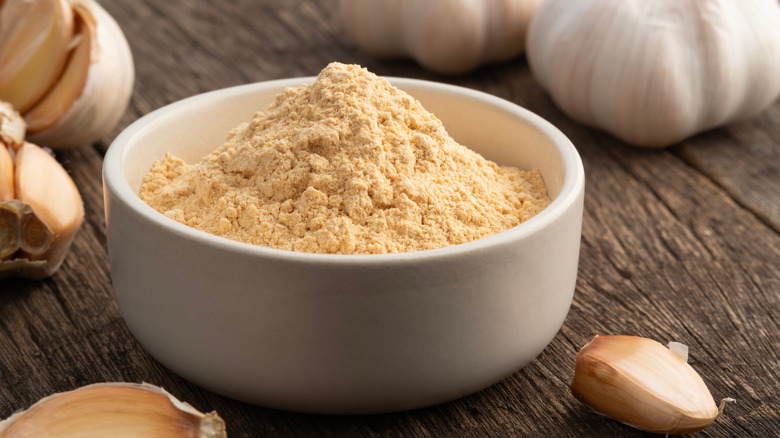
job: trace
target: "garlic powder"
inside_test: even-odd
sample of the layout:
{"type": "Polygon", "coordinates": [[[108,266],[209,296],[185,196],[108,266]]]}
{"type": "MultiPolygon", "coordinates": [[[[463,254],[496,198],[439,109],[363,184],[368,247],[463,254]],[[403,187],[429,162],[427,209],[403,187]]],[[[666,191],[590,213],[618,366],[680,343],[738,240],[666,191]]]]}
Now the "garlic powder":
{"type": "Polygon", "coordinates": [[[499,166],[453,140],[436,117],[424,109],[418,101],[360,66],[332,63],[322,70],[314,83],[284,90],[266,112],[257,113],[250,121],[232,130],[222,146],[193,166],[169,155],[154,165],[143,181],[139,196],[152,207],[180,223],[229,239],[281,249],[313,253],[346,254],[375,254],[425,250],[472,241],[513,227],[535,215],[550,203],[539,172],[499,166]]]}

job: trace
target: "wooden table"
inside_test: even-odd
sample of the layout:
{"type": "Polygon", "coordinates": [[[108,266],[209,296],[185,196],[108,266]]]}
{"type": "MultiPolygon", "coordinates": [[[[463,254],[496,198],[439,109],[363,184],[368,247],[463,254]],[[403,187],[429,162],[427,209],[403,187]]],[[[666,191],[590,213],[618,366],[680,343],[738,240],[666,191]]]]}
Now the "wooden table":
{"type": "Polygon", "coordinates": [[[137,78],[132,101],[119,126],[97,144],[56,154],[74,179],[85,201],[86,219],[62,268],[51,278],[39,282],[15,279],[0,281],[0,414],[3,418],[48,394],[102,381],[145,381],[160,385],[202,410],[217,410],[226,421],[230,437],[291,436],[369,437],[518,436],[645,436],[640,432],[599,416],[572,398],[569,389],[576,352],[596,334],[629,334],[689,344],[692,366],[702,375],[716,399],[729,396],[738,400],[703,436],[780,436],[780,101],[756,118],[701,134],[668,149],[645,150],[629,147],[608,135],[577,124],[565,116],[535,83],[523,57],[461,76],[436,76],[408,60],[380,60],[361,52],[344,36],[336,15],[336,0],[239,0],[224,2],[173,0],[102,1],[124,29],[135,56],[137,78]],[[532,110],[558,126],[576,145],[584,162],[587,181],[579,276],[571,312],[557,337],[536,360],[507,379],[478,393],[444,405],[388,415],[332,417],[283,412],[237,402],[202,389],[169,372],[143,350],[126,328],[113,297],[107,253],[101,178],[102,157],[117,133],[139,117],[158,107],[197,93],[249,82],[315,74],[331,61],[359,63],[377,74],[431,79],[486,91],[532,110]]]}

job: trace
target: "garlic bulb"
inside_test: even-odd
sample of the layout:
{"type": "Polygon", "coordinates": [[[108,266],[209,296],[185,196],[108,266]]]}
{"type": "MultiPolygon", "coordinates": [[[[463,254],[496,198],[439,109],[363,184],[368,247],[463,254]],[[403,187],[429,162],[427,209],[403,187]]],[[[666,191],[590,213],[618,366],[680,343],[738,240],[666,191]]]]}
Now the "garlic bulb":
{"type": "Polygon", "coordinates": [[[602,129],[631,144],[649,147],[667,147],[699,132],[757,114],[767,108],[780,94],[780,6],[777,0],[547,0],[538,9],[530,24],[526,48],[528,62],[535,78],[564,112],[581,123],[602,129]]]}
{"type": "Polygon", "coordinates": [[[543,0],[499,0],[485,1],[463,0],[341,0],[339,10],[346,33],[361,49],[378,56],[410,56],[426,68],[436,72],[451,74],[467,72],[483,64],[502,61],[517,56],[523,51],[527,26],[535,10],[543,0]]]}
{"type": "Polygon", "coordinates": [[[733,400],[723,399],[718,409],[706,385],[698,374],[681,356],[687,356],[687,347],[677,343],[672,343],[673,351],[650,339],[630,336],[597,336],[579,351],[576,361],[574,378],[571,385],[572,394],[579,400],[601,413],[633,427],[649,432],[671,434],[695,432],[706,428],[721,414],[724,402],[733,400]]]}
{"type": "Polygon", "coordinates": [[[21,116],[7,105],[0,101],[0,278],[15,276],[31,278],[43,278],[51,275],[58,269],[68,252],[72,241],[84,219],[83,203],[77,188],[68,174],[50,153],[34,144],[24,141],[25,125],[21,116]]]}
{"type": "Polygon", "coordinates": [[[30,141],[53,148],[66,148],[86,145],[106,134],[118,123],[128,104],[134,83],[134,67],[131,53],[124,35],[114,19],[95,0],[5,0],[0,3],[0,99],[11,103],[25,118],[30,141]]]}
{"type": "Polygon", "coordinates": [[[52,395],[40,400],[27,410],[13,415],[0,423],[0,438],[31,438],[35,437],[62,438],[93,437],[129,438],[163,437],[170,438],[226,438],[225,425],[222,419],[214,412],[203,414],[188,404],[178,400],[162,388],[147,384],[113,383],[101,383],[86,386],[72,391],[52,395]]]}

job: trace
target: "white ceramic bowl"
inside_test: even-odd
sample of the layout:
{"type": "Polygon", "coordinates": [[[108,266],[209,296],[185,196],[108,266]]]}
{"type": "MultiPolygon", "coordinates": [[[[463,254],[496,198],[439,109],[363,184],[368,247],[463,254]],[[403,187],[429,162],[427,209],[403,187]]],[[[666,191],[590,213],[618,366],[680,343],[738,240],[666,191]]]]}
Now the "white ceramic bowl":
{"type": "Polygon", "coordinates": [[[405,410],[449,401],[482,389],[512,374],[535,358],[557,334],[570,308],[577,270],[583,204],[584,172],[579,155],[568,139],[549,123],[529,111],[497,97],[464,88],[417,80],[390,78],[392,83],[420,100],[424,107],[438,116],[455,139],[500,164],[539,169],[553,201],[544,211],[519,226],[474,242],[433,250],[386,255],[317,255],[266,248],[228,240],[176,223],[146,205],[136,194],[145,172],[168,151],[192,163],[218,147],[230,129],[266,107],[283,88],[313,81],[311,77],[258,83],[216,91],[185,99],[144,116],[116,137],[104,160],[104,192],[112,282],[119,307],[129,329],[148,352],[168,368],[196,384],[229,397],[274,408],[315,413],[352,414],[405,410]]]}

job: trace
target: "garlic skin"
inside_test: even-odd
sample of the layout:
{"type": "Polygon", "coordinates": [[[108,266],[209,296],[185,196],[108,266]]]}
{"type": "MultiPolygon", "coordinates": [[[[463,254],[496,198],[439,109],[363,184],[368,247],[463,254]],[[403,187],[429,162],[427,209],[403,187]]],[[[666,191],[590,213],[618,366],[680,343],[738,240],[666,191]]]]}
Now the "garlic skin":
{"type": "Polygon", "coordinates": [[[149,384],[115,383],[98,383],[43,398],[25,411],[16,413],[0,423],[0,438],[31,438],[35,437],[62,438],[92,437],[135,438],[161,437],[172,438],[227,438],[224,421],[214,412],[206,414],[200,412],[190,405],[180,401],[163,389],[149,384]]]}
{"type": "Polygon", "coordinates": [[[601,413],[626,424],[644,431],[663,434],[678,434],[696,432],[709,426],[720,413],[706,385],[696,371],[678,355],[658,342],[645,338],[630,336],[597,336],[581,349],[577,355],[574,378],[571,385],[571,390],[575,398],[601,413]]]}
{"type": "Polygon", "coordinates": [[[134,83],[134,67],[132,55],[125,36],[114,19],[95,0],[37,0],[33,2],[22,0],[5,0],[0,3],[0,23],[10,23],[5,28],[0,24],[0,99],[8,100],[24,117],[27,123],[28,140],[55,149],[79,147],[92,143],[112,130],[119,121],[129,103],[134,83]],[[16,23],[69,23],[70,33],[51,31],[69,27],[65,24],[54,26],[10,26],[16,23]],[[26,59],[46,59],[63,57],[63,64],[33,62],[26,59]],[[36,10],[25,6],[29,3],[41,4],[36,10]]]}
{"type": "Polygon", "coordinates": [[[26,123],[20,114],[15,110],[11,104],[0,100],[0,144],[4,144],[13,149],[18,148],[24,141],[26,130],[26,123]]]}
{"type": "Polygon", "coordinates": [[[446,74],[460,74],[474,69],[480,65],[502,61],[515,57],[523,51],[528,24],[534,12],[543,0],[498,0],[484,1],[462,0],[340,0],[339,13],[346,33],[362,50],[380,57],[410,56],[424,67],[434,72],[446,74]]]}
{"type": "Polygon", "coordinates": [[[774,102],[780,94],[780,6],[776,0],[613,0],[547,0],[537,10],[529,26],[526,48],[527,58],[534,77],[564,112],[578,122],[604,130],[632,145],[647,147],[665,147],[679,142],[697,133],[758,114],[774,102]]]}

